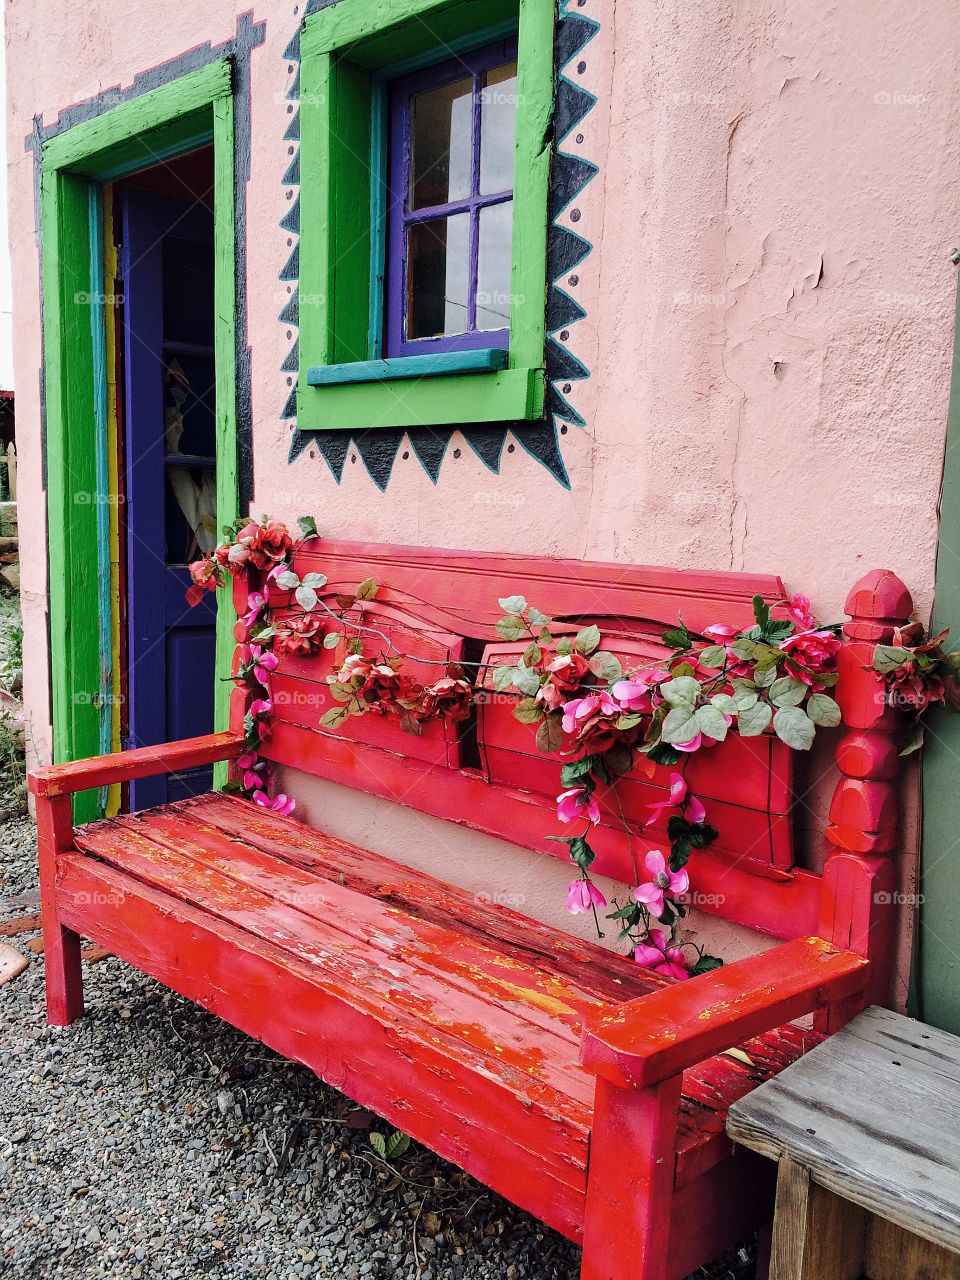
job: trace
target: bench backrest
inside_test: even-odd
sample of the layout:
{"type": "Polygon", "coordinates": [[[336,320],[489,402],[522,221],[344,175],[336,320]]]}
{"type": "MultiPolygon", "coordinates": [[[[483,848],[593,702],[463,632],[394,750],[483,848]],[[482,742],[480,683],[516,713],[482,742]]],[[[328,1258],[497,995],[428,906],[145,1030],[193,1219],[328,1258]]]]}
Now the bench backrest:
{"type": "MultiPolygon", "coordinates": [[[[262,751],[266,759],[564,858],[567,848],[546,838],[561,831],[555,813],[560,758],[539,753],[532,730],[510,714],[518,696],[494,692],[489,672],[525,647],[504,643],[495,630],[500,597],[522,594],[572,631],[596,623],[603,645],[630,667],[665,654],[661,634],[682,619],[694,634],[717,622],[749,627],[755,594],[774,604],[786,595],[780,579],[767,575],[715,573],[312,539],[297,551],[293,567],[301,577],[312,571],[327,575],[321,597],[336,609],[335,598],[373,577],[379,586],[375,600],[365,603],[365,624],[391,639],[410,673],[425,684],[440,677],[448,661],[479,663],[477,706],[468,721],[428,721],[420,737],[405,733],[395,717],[362,716],[334,728],[320,726],[321,717],[334,705],[326,678],[342,664],[344,647],[307,657],[282,656],[273,678],[273,730],[262,751]]],[[[701,908],[773,936],[790,938],[822,931],[822,877],[794,866],[792,823],[794,753],[769,732],[749,740],[732,733],[724,744],[696,752],[686,773],[691,789],[703,798],[720,838],[696,856],[696,884],[701,908]]],[[[644,829],[650,803],[665,796],[672,768],[658,767],[651,778],[637,770],[617,784],[617,805],[602,801],[603,818],[590,842],[599,854],[596,870],[634,883],[636,862],[649,847],[667,847],[665,821],[644,829]]],[[[866,652],[909,612],[909,597],[899,580],[887,573],[882,591],[860,588],[860,617],[847,630],[866,652]]],[[[846,779],[861,791],[843,796],[830,815],[837,845],[863,855],[876,849],[872,800],[863,810],[864,761],[858,758],[846,779]],[[859,838],[846,829],[860,823],[859,838]]],[[[848,702],[867,703],[871,733],[888,741],[892,730],[878,681],[846,663],[848,702]]],[[[301,611],[289,594],[272,589],[271,607],[278,619],[301,611]]],[[[382,641],[368,634],[364,652],[377,657],[382,641]]],[[[245,580],[239,578],[236,599],[238,613],[245,608],[245,580]]],[[[234,724],[238,728],[243,705],[237,700],[234,724]]]]}

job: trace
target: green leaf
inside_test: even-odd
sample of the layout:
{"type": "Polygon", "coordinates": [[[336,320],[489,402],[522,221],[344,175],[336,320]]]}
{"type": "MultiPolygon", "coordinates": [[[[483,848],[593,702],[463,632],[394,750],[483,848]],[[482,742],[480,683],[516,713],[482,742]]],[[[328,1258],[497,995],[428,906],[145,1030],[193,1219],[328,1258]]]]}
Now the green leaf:
{"type": "Polygon", "coordinates": [[[325,727],[338,727],[346,721],[350,717],[350,712],[347,707],[342,706],[338,706],[327,711],[321,719],[321,725],[325,727]]]}
{"type": "Polygon", "coordinates": [[[572,837],[568,842],[571,860],[584,871],[589,870],[597,855],[582,836],[572,837]]]}
{"type": "Polygon", "coordinates": [[[913,655],[910,650],[899,646],[877,645],[874,650],[873,659],[873,665],[875,670],[882,674],[886,674],[897,669],[902,665],[912,660],[913,655]]]}
{"type": "Polygon", "coordinates": [[[495,690],[502,692],[513,688],[516,671],[513,666],[501,666],[493,669],[492,675],[492,679],[495,690]]]}
{"type": "Polygon", "coordinates": [[[690,971],[692,976],[699,976],[716,970],[723,966],[723,960],[717,957],[708,955],[702,955],[690,971]]]}
{"type": "Polygon", "coordinates": [[[578,652],[585,656],[589,656],[597,649],[600,643],[600,630],[595,624],[578,631],[575,641],[575,646],[578,652]]]}
{"type": "Polygon", "coordinates": [[[552,620],[533,605],[530,605],[527,612],[528,621],[531,627],[548,627],[552,620]]]}
{"type": "Polygon", "coordinates": [[[317,590],[325,586],[328,580],[326,575],[314,572],[310,572],[305,575],[302,580],[302,584],[317,590]]]}
{"type": "Polygon", "coordinates": [[[606,651],[597,651],[590,659],[589,665],[592,673],[609,684],[619,680],[623,674],[623,669],[620,660],[613,654],[606,651]]]}
{"type": "Polygon", "coordinates": [[[562,748],[563,742],[562,717],[555,714],[545,716],[536,734],[536,746],[544,754],[558,751],[562,748]]]}
{"type": "Polygon", "coordinates": [[[316,591],[310,586],[302,584],[296,589],[295,596],[302,609],[306,612],[312,611],[316,606],[318,602],[318,597],[316,591]]]}
{"type": "Polygon", "coordinates": [[[815,726],[804,710],[797,706],[778,709],[773,719],[773,727],[776,734],[789,746],[797,750],[807,750],[811,747],[815,737],[815,726]]]}
{"type": "Polygon", "coordinates": [[[521,617],[511,615],[500,618],[496,624],[496,630],[503,639],[509,642],[516,641],[526,634],[526,627],[521,617]]]}
{"type": "Polygon", "coordinates": [[[707,668],[714,669],[723,667],[726,657],[726,650],[724,646],[720,645],[710,645],[701,650],[697,656],[700,665],[707,668]]]}
{"type": "Polygon", "coordinates": [[[681,618],[678,627],[666,630],[662,636],[662,642],[667,648],[675,650],[686,650],[692,646],[692,638],[681,618]]]}
{"type": "Polygon", "coordinates": [[[386,1159],[386,1141],[384,1137],[381,1133],[372,1130],[368,1135],[370,1145],[381,1159],[386,1159]]]}
{"type": "Polygon", "coordinates": [[[542,659],[542,651],[540,647],[536,642],[532,642],[524,652],[522,661],[526,667],[531,668],[540,663],[542,659]]]}
{"type": "Polygon", "coordinates": [[[538,723],[544,716],[543,708],[532,698],[526,698],[518,703],[513,711],[513,715],[520,723],[529,724],[538,723]]]}
{"type": "Polygon", "coordinates": [[[578,784],[581,778],[589,774],[595,762],[595,757],[591,755],[578,760],[564,764],[561,771],[561,784],[566,790],[578,784]]]}
{"type": "Polygon", "coordinates": [[[777,666],[769,666],[765,668],[758,666],[755,671],[755,683],[758,688],[767,688],[772,685],[777,678],[776,674],[777,670],[777,666]]]}
{"type": "Polygon", "coordinates": [[[521,665],[514,670],[514,685],[521,692],[529,696],[535,695],[540,690],[540,675],[535,669],[521,665]]]}
{"type": "Polygon", "coordinates": [[[648,756],[656,765],[669,766],[679,763],[682,758],[683,754],[668,744],[661,741],[653,744],[647,751],[648,756]]]}
{"type": "Polygon", "coordinates": [[[733,699],[738,713],[751,708],[756,705],[759,696],[755,688],[737,687],[733,695],[733,699]]]}
{"type": "Polygon", "coordinates": [[[693,847],[701,849],[706,847],[718,838],[719,832],[715,827],[705,822],[690,824],[688,836],[693,847]]]}
{"type": "Polygon", "coordinates": [[[672,707],[676,708],[683,707],[692,708],[701,692],[700,683],[694,678],[690,676],[681,676],[665,682],[660,686],[660,692],[667,703],[672,707]]]}
{"type": "Polygon", "coordinates": [[[371,577],[362,582],[357,589],[356,598],[362,600],[367,600],[372,599],[376,596],[378,589],[378,585],[375,579],[371,577]]]}
{"type": "Polygon", "coordinates": [[[543,626],[540,631],[538,639],[541,645],[548,645],[552,643],[553,638],[548,626],[543,626]]]}
{"type": "Polygon", "coordinates": [[[738,730],[742,737],[760,736],[770,724],[773,713],[771,708],[766,702],[757,702],[752,706],[741,710],[738,715],[738,730]]]}
{"type": "Polygon", "coordinates": [[[806,697],[809,688],[805,683],[790,676],[784,676],[775,680],[769,687],[769,699],[776,707],[791,707],[798,706],[806,697]]]}
{"type": "Polygon", "coordinates": [[[556,649],[557,654],[566,656],[571,654],[573,651],[573,646],[568,637],[563,637],[557,642],[556,649]]]}
{"type": "MultiPolygon", "coordinates": [[[[737,714],[739,708],[735,697],[725,693],[719,693],[713,695],[710,699],[711,704],[715,707],[723,714],[732,716],[737,714]]],[[[753,695],[755,701],[757,695],[753,695]]]]}
{"type": "Polygon", "coordinates": [[[385,1152],[387,1160],[392,1160],[400,1157],[406,1153],[410,1146],[411,1141],[408,1135],[398,1131],[394,1131],[390,1136],[386,1143],[385,1152]]]}
{"type": "Polygon", "coordinates": [[[696,709],[694,716],[699,729],[708,737],[715,741],[722,742],[727,734],[728,727],[723,715],[717,707],[707,704],[696,709]]]}
{"type": "Polygon", "coordinates": [[[642,722],[643,716],[638,713],[628,713],[620,716],[616,722],[616,728],[621,730],[626,731],[635,727],[642,722]]]}
{"type": "Polygon", "coordinates": [[[753,611],[756,622],[761,631],[765,630],[769,623],[770,619],[770,609],[761,595],[755,595],[752,601],[753,611]]]}
{"type": "Polygon", "coordinates": [[[323,645],[324,649],[333,649],[337,647],[341,638],[340,633],[332,631],[324,634],[323,645]]]}
{"type": "Polygon", "coordinates": [[[819,692],[811,695],[805,707],[808,716],[815,725],[827,727],[834,727],[840,724],[842,720],[842,715],[840,707],[834,699],[828,695],[819,692]]]}
{"type": "Polygon", "coordinates": [[[782,651],[772,646],[759,642],[755,647],[754,654],[754,660],[756,664],[757,670],[765,670],[771,667],[776,667],[783,659],[782,651]]]}
{"type": "Polygon", "coordinates": [[[303,516],[298,518],[297,523],[303,537],[305,539],[312,536],[317,536],[318,532],[315,518],[311,516],[303,516]]]}
{"type": "Polygon", "coordinates": [[[521,595],[514,595],[509,597],[499,599],[498,602],[504,613],[518,617],[522,616],[528,607],[526,599],[521,595]]]}
{"type": "Polygon", "coordinates": [[[277,575],[276,581],[279,586],[286,590],[295,590],[300,583],[299,575],[288,569],[277,575]]]}
{"type": "Polygon", "coordinates": [[[681,661],[671,668],[672,674],[675,678],[684,677],[695,677],[695,667],[688,661],[681,661]]]}
{"type": "Polygon", "coordinates": [[[684,744],[692,740],[701,731],[691,708],[687,705],[673,708],[669,713],[663,723],[662,736],[665,742],[684,744]]]}
{"type": "Polygon", "coordinates": [[[757,646],[755,641],[745,638],[739,638],[734,641],[730,647],[734,655],[742,661],[750,661],[753,659],[757,646]]]}

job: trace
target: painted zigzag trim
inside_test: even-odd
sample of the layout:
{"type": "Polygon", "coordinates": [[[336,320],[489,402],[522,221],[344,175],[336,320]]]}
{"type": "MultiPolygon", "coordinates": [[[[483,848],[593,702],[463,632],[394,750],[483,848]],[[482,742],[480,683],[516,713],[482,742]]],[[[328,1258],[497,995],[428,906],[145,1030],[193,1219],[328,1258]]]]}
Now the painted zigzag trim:
{"type": "MultiPolygon", "coordinates": [[[[571,483],[559,448],[560,423],[584,427],[585,419],[566,401],[573,382],[589,378],[590,370],[564,346],[570,328],[587,314],[569,291],[577,286],[576,269],[593,249],[589,241],[556,221],[568,208],[574,221],[580,220],[575,200],[599,170],[593,163],[561,149],[596,104],[597,98],[569,78],[572,63],[600,30],[598,22],[570,9],[584,0],[560,0],[555,46],[554,152],[549,189],[548,273],[546,325],[547,417],[544,422],[425,427],[405,430],[380,428],[362,433],[344,430],[300,431],[296,426],[296,381],[299,364],[299,337],[294,333],[299,319],[300,141],[299,87],[301,22],[284,51],[291,79],[286,95],[289,119],[284,135],[292,156],[282,179],[290,206],[280,224],[290,239],[291,251],[279,277],[291,293],[279,316],[293,343],[281,366],[290,387],[280,417],[292,421],[293,429],[288,461],[293,462],[309,447],[318,451],[339,484],[351,448],[360,457],[376,486],[385,491],[404,438],[431,480],[436,483],[453,432],[459,432],[479,459],[495,474],[499,474],[508,433],[567,489],[571,483]]],[[[305,17],[341,0],[307,0],[305,17]]]]}

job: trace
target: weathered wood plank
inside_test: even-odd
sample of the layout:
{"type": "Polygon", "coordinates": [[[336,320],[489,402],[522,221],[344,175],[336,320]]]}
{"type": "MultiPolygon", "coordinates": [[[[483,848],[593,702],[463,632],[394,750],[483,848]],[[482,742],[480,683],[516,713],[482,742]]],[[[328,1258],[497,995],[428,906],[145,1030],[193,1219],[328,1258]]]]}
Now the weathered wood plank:
{"type": "Polygon", "coordinates": [[[117,955],[291,1059],[306,1064],[326,1082],[366,1106],[574,1240],[580,1239],[587,1135],[560,1116],[528,1104],[504,1077],[465,1070],[461,1052],[440,1034],[426,1040],[397,1009],[385,1021],[383,1006],[371,998],[364,1009],[362,984],[357,983],[349,1002],[318,966],[87,856],[70,854],[62,860],[58,890],[63,919],[117,955]]]}
{"type": "Polygon", "coordinates": [[[818,1184],[880,1216],[960,1253],[960,1039],[888,1011],[873,1006],[782,1074],[760,1087],[730,1108],[727,1131],[737,1142],[776,1160],[785,1156],[806,1167],[818,1184]]]}
{"type": "Polygon", "coordinates": [[[236,758],[246,749],[243,734],[227,731],[172,743],[138,748],[73,762],[32,769],[28,776],[29,789],[35,795],[53,797],[175,771],[181,769],[236,758]]]}

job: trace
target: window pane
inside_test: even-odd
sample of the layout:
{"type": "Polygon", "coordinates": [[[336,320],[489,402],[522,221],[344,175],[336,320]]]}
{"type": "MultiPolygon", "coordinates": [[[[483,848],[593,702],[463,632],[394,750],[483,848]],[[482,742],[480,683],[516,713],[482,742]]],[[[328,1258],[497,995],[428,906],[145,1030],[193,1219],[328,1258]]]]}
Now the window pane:
{"type": "Polygon", "coordinates": [[[478,330],[493,330],[507,328],[510,322],[512,241],[512,200],[480,209],[479,217],[478,285],[477,289],[476,326],[478,330]]]}
{"type": "Polygon", "coordinates": [[[516,101],[516,62],[514,61],[486,72],[481,93],[481,143],[480,194],[491,194],[513,190],[516,101]]]}
{"type": "Polygon", "coordinates": [[[410,208],[424,208],[463,198],[470,194],[472,165],[472,78],[466,78],[414,96],[411,106],[412,129],[411,146],[410,208]]]}
{"type": "Polygon", "coordinates": [[[409,227],[407,245],[407,339],[462,333],[468,329],[467,309],[469,285],[469,214],[462,214],[418,224],[409,227]]]}

